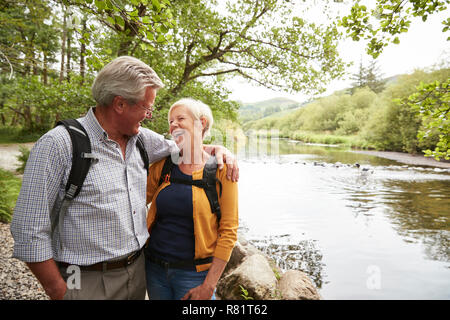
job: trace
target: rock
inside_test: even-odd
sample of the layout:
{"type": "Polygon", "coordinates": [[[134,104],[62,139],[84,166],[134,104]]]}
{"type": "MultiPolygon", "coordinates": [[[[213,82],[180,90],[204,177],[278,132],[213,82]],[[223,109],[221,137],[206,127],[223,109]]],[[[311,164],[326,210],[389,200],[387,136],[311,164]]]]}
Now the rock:
{"type": "Polygon", "coordinates": [[[5,223],[0,223],[0,243],[2,244],[0,247],[0,300],[47,300],[49,299],[41,285],[28,268],[25,263],[14,258],[12,258],[14,241],[10,232],[10,225],[5,223]]]}
{"type": "Polygon", "coordinates": [[[277,288],[283,300],[320,300],[321,298],[318,292],[313,284],[306,274],[300,271],[296,270],[289,270],[280,277],[277,288]]]}
{"type": "Polygon", "coordinates": [[[248,253],[246,248],[238,241],[235,243],[235,247],[234,247],[229,260],[223,273],[223,277],[230,273],[233,270],[247,257],[248,253]]]}
{"type": "Polygon", "coordinates": [[[248,291],[248,296],[256,300],[269,300],[275,298],[276,290],[277,280],[266,258],[260,254],[253,254],[246,257],[241,264],[225,277],[221,278],[217,286],[217,293],[223,300],[243,300],[242,293],[241,286],[248,291]]]}

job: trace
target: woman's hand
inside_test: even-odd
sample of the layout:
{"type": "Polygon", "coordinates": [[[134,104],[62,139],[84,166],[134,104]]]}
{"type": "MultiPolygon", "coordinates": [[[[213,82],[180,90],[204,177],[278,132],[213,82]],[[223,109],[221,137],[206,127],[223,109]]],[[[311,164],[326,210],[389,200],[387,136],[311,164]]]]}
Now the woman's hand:
{"type": "Polygon", "coordinates": [[[205,283],[203,283],[203,284],[192,289],[188,291],[185,295],[181,300],[210,300],[214,292],[214,287],[210,286],[205,283]]]}

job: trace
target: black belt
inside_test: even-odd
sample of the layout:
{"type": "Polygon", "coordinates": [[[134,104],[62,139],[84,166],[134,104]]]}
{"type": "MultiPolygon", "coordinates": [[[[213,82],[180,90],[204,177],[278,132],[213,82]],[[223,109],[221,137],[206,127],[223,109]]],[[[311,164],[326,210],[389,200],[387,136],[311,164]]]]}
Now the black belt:
{"type": "MultiPolygon", "coordinates": [[[[142,249],[132,253],[124,259],[116,261],[102,262],[97,263],[92,265],[84,266],[77,266],[81,269],[79,270],[92,271],[105,271],[120,268],[126,267],[134,263],[140,255],[142,251],[142,249]]],[[[74,264],[72,264],[63,262],[55,262],[61,267],[67,267],[74,264]]]]}
{"type": "Polygon", "coordinates": [[[147,259],[151,262],[156,264],[162,267],[167,269],[170,268],[179,268],[183,269],[188,268],[195,270],[195,266],[205,264],[212,263],[213,257],[209,257],[201,259],[191,260],[180,261],[170,262],[160,259],[154,256],[155,255],[146,254],[146,259],[147,259]]]}

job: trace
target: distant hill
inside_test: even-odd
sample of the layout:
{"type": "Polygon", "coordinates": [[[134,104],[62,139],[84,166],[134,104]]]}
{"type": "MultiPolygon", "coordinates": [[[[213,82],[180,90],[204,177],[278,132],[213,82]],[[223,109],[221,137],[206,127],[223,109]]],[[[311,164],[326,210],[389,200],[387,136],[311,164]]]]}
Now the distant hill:
{"type": "Polygon", "coordinates": [[[240,105],[239,112],[239,116],[242,121],[245,122],[251,121],[259,119],[281,112],[288,110],[292,110],[297,108],[301,106],[301,103],[287,98],[280,98],[282,97],[251,103],[245,103],[240,105]]]}

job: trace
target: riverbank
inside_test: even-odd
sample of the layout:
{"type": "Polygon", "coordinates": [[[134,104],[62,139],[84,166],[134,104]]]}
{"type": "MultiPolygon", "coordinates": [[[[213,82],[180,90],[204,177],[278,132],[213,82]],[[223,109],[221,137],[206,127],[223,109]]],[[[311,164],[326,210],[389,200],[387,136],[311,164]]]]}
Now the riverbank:
{"type": "Polygon", "coordinates": [[[386,151],[375,151],[355,150],[351,150],[352,152],[357,153],[365,154],[379,157],[400,162],[406,164],[416,166],[429,166],[450,169],[450,162],[438,161],[432,158],[423,156],[418,154],[414,155],[406,153],[386,151]]]}

